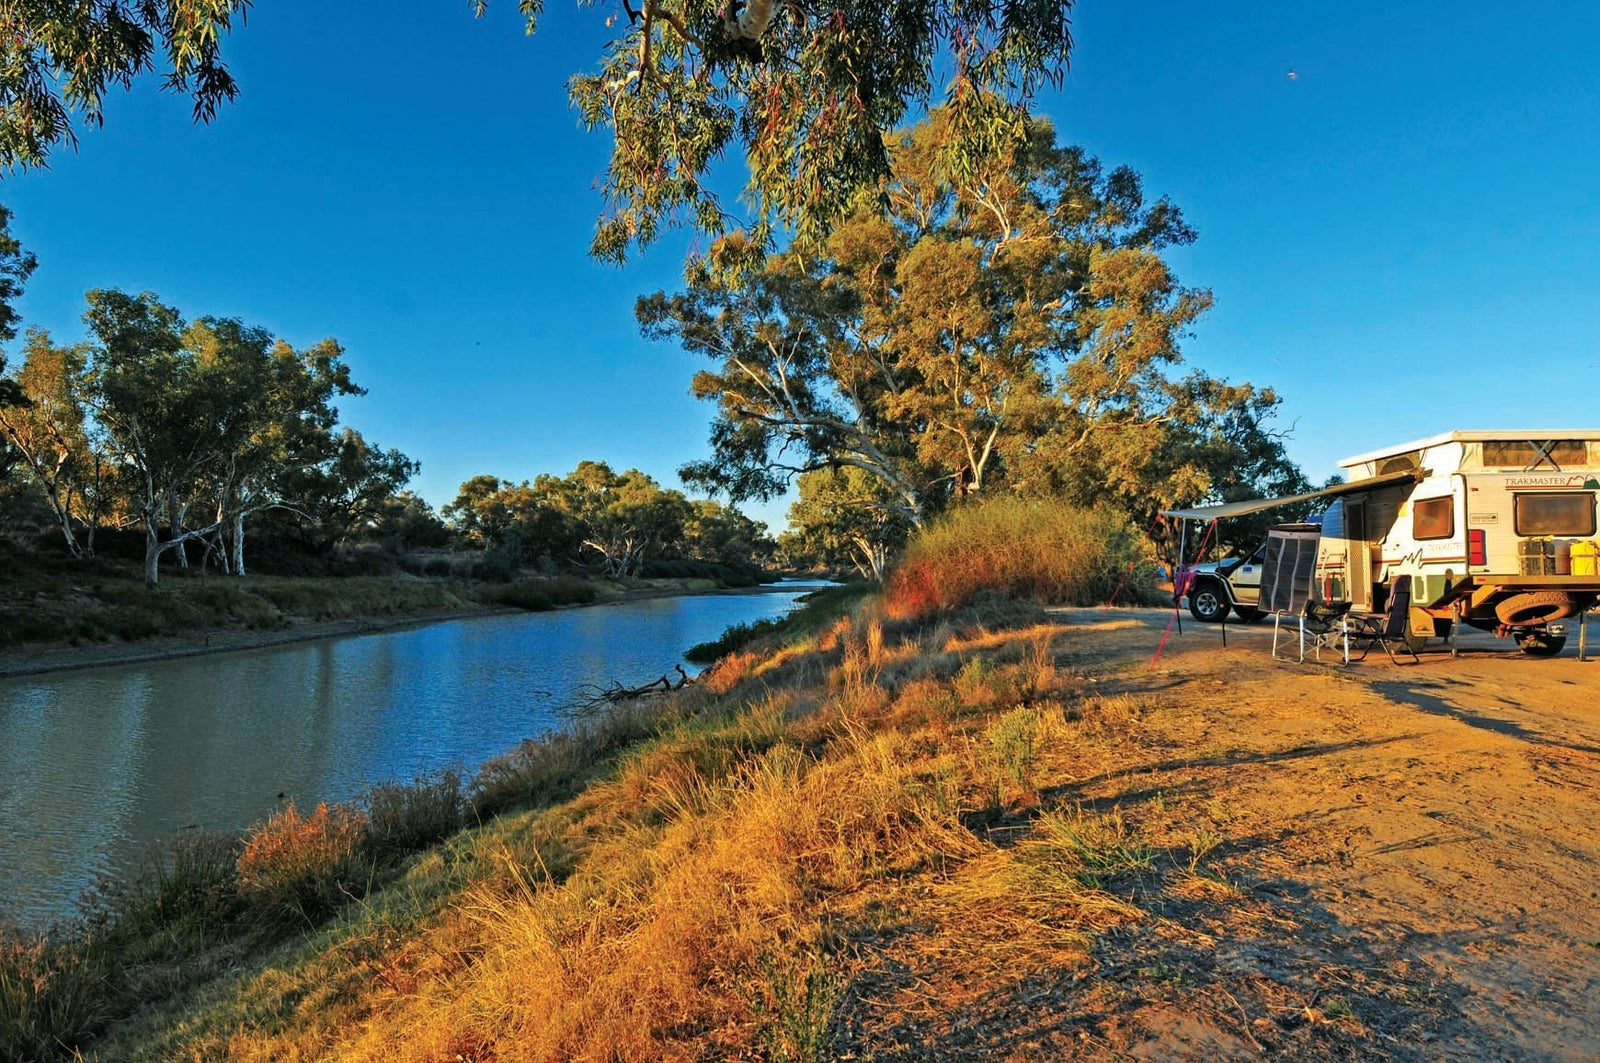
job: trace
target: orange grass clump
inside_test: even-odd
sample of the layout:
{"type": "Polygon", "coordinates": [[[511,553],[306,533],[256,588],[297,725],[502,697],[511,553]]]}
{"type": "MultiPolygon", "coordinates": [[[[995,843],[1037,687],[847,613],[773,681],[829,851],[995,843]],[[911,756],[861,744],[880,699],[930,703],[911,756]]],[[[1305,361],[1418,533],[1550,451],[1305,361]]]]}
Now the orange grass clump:
{"type": "Polygon", "coordinates": [[[273,916],[291,916],[313,923],[337,908],[352,895],[352,888],[365,877],[367,863],[363,855],[365,815],[343,806],[319,803],[310,815],[302,815],[292,801],[251,833],[237,862],[240,893],[273,916]]]}
{"type": "Polygon", "coordinates": [[[893,619],[919,618],[968,605],[985,591],[1070,605],[1105,604],[1115,592],[1120,603],[1137,604],[1154,600],[1153,567],[1146,562],[1144,543],[1123,516],[1107,508],[1079,508],[1055,501],[1001,497],[960,507],[918,532],[889,578],[885,598],[888,614],[893,619]]]}

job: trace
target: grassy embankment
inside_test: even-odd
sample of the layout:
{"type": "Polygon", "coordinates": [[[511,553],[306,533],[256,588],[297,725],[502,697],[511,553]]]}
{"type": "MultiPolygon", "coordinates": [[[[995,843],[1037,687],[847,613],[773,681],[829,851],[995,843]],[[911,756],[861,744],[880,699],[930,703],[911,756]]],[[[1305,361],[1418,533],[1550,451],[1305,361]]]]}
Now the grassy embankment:
{"type": "Polygon", "coordinates": [[[137,562],[109,557],[75,561],[44,553],[22,552],[13,547],[0,554],[0,650],[41,643],[65,643],[73,646],[225,632],[272,632],[365,619],[389,620],[494,607],[540,610],[613,599],[641,592],[701,591],[720,587],[755,585],[751,572],[731,567],[685,562],[663,564],[653,578],[617,580],[531,576],[490,582],[451,573],[454,557],[428,558],[416,566],[424,575],[391,569],[387,574],[345,575],[303,575],[253,574],[241,580],[215,574],[166,573],[157,589],[145,588],[137,562]]]}
{"type": "Polygon", "coordinates": [[[13,937],[0,955],[0,1051],[18,1056],[81,1045],[86,1059],[832,1059],[844,1043],[917,1037],[919,1015],[1045,974],[1080,971],[1100,935],[1152,923],[1179,905],[1228,906],[1237,890],[1213,863],[1223,840],[1217,818],[1197,809],[1081,805],[1066,798],[1071,782],[1113,770],[1159,706],[1148,698],[1108,692],[1076,630],[991,589],[1008,571],[1056,601],[1091,602],[1129,572],[1131,536],[1103,535],[1041,585],[1028,558],[1055,557],[1073,537],[1110,529],[1102,519],[1040,509],[986,528],[975,518],[927,537],[882,599],[830,594],[805,633],[777,633],[722,660],[697,687],[578,721],[571,731],[509,752],[467,782],[451,777],[376,789],[353,809],[288,810],[239,839],[188,839],[139,881],[107,891],[88,922],[47,939],[13,937]]]}

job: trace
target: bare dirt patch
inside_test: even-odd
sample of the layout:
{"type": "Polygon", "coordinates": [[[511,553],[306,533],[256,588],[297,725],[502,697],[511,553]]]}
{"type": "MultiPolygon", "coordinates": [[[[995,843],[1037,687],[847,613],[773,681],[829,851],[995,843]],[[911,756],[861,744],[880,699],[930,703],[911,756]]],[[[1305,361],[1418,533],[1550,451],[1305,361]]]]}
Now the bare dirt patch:
{"type": "Polygon", "coordinates": [[[838,1059],[1200,1059],[1594,1060],[1600,1049],[1600,662],[1528,659],[1489,640],[1470,640],[1464,656],[1424,652],[1421,665],[1395,665],[1378,653],[1352,666],[1273,661],[1268,627],[1231,628],[1226,649],[1216,629],[1188,625],[1151,661],[1170,612],[1064,612],[1058,664],[1080,670],[1085,690],[1141,706],[1136,716],[1063,753],[1036,804],[985,828],[993,838],[1027,830],[1028,817],[1045,808],[1125,816],[1149,839],[1149,873],[1110,874],[1102,886],[1146,913],[1136,921],[1102,930],[1079,961],[996,963],[983,927],[951,925],[930,902],[849,912],[853,936],[842,951],[852,969],[834,1029],[838,1059]]]}

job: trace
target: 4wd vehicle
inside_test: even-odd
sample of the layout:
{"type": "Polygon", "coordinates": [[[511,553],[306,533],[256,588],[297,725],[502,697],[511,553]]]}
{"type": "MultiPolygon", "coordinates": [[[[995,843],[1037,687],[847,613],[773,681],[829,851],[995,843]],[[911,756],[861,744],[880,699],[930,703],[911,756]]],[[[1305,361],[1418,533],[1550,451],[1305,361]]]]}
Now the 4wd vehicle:
{"type": "Polygon", "coordinates": [[[1189,610],[1196,619],[1205,622],[1220,622],[1231,608],[1241,622],[1250,623],[1261,615],[1258,607],[1261,578],[1261,567],[1265,557],[1265,544],[1261,543],[1246,557],[1231,557],[1216,561],[1187,566],[1186,571],[1190,574],[1187,592],[1189,610]]]}

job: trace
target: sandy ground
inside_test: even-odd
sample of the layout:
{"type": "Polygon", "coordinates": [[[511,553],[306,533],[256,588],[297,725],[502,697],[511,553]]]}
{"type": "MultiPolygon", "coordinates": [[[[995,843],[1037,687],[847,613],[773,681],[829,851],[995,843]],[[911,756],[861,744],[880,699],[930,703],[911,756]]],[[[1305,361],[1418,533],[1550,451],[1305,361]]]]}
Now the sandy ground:
{"type": "Polygon", "coordinates": [[[1395,665],[1377,650],[1359,664],[1274,661],[1271,624],[1229,627],[1226,649],[1219,628],[1190,622],[1152,659],[1171,610],[1056,611],[1069,630],[1063,663],[1074,662],[1092,684],[1158,705],[1139,721],[1138,736],[1112,748],[1112,765],[1041,796],[1052,805],[1124,810],[1149,821],[1215,830],[1224,841],[1203,867],[1220,884],[1215,894],[1166,890],[1141,902],[1151,914],[1134,927],[1103,935],[1081,970],[992,973],[968,987],[952,984],[959,975],[919,960],[913,943],[884,946],[902,977],[882,976],[880,1000],[913,1017],[916,992],[958,1003],[932,1014],[882,1023],[867,1000],[847,1008],[855,1058],[1044,1060],[1391,1059],[1418,1060],[1600,1060],[1600,661],[1579,662],[1573,643],[1559,659],[1529,659],[1488,635],[1466,638],[1462,657],[1425,649],[1420,662],[1395,665]]]}
{"type": "MultiPolygon", "coordinates": [[[[1252,819],[1293,831],[1268,866],[1319,909],[1326,938],[1348,935],[1380,966],[1389,958],[1421,964],[1460,1016],[1443,1024],[1431,1056],[1466,1059],[1600,1060],[1600,661],[1577,661],[1575,636],[1559,659],[1526,659],[1506,642],[1477,632],[1464,638],[1459,659],[1435,643],[1416,663],[1395,664],[1375,652],[1359,665],[1281,664],[1268,657],[1270,624],[1230,629],[1228,650],[1222,650],[1220,632],[1193,624],[1167,643],[1172,672],[1214,684],[1248,676],[1248,696],[1235,699],[1237,731],[1290,739],[1295,753],[1231,783],[1252,819]]],[[[1275,756],[1270,744],[1253,755],[1275,756]]]]}

